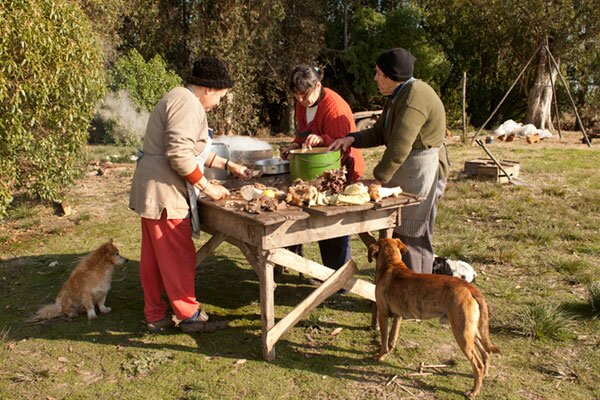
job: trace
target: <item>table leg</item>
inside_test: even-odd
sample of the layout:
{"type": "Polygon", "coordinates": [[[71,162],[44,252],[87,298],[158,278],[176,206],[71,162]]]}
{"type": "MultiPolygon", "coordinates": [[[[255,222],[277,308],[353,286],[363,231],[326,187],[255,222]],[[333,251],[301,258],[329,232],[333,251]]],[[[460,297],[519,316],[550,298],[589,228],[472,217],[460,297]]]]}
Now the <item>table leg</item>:
{"type": "Polygon", "coordinates": [[[268,361],[273,361],[275,358],[275,345],[268,342],[268,332],[274,325],[274,264],[268,260],[268,252],[261,255],[258,270],[260,285],[260,302],[262,325],[262,337],[263,357],[268,361]]]}
{"type": "Polygon", "coordinates": [[[365,232],[363,233],[359,233],[358,235],[367,248],[371,245],[377,242],[377,239],[369,232],[365,232]]]}
{"type": "Polygon", "coordinates": [[[393,236],[394,228],[389,228],[387,229],[383,229],[379,231],[379,238],[392,238],[393,236]]]}
{"type": "Polygon", "coordinates": [[[226,239],[226,235],[222,233],[215,233],[196,253],[196,265],[198,268],[204,260],[209,255],[226,239]]]}

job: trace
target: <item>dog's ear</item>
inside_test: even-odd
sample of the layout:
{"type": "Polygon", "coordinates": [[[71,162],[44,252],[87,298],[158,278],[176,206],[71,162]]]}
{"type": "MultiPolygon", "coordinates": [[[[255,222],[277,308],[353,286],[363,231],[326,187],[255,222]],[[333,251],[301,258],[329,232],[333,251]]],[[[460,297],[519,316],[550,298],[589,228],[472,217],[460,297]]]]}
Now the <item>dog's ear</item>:
{"type": "Polygon", "coordinates": [[[380,249],[378,244],[373,244],[369,246],[368,251],[368,261],[370,262],[374,261],[372,260],[377,257],[377,253],[378,254],[380,249]]]}
{"type": "Polygon", "coordinates": [[[398,248],[401,254],[403,254],[407,252],[408,251],[408,247],[399,239],[395,239],[397,248],[398,248]]]}

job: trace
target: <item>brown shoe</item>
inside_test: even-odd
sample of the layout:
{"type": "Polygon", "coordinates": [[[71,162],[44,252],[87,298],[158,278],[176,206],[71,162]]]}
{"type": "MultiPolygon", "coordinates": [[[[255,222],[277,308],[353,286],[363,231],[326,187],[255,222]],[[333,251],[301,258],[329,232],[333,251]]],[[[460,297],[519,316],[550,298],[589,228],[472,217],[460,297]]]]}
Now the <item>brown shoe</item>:
{"type": "Polygon", "coordinates": [[[151,333],[159,333],[172,326],[174,326],[174,322],[171,315],[169,315],[164,318],[158,321],[152,322],[147,322],[146,325],[147,330],[151,333]]]}
{"type": "Polygon", "coordinates": [[[195,321],[193,322],[183,322],[179,325],[182,331],[182,332],[189,333],[202,332],[207,333],[226,328],[228,325],[228,321],[195,321]]]}

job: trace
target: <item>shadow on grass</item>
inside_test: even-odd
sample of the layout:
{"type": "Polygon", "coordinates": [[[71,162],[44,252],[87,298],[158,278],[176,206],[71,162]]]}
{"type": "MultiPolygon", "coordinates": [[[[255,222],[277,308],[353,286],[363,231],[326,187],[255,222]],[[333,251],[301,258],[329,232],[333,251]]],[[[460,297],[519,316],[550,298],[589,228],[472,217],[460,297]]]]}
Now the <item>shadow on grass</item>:
{"type": "Polygon", "coordinates": [[[561,307],[570,317],[578,319],[585,319],[590,320],[600,318],[600,314],[594,313],[594,311],[589,303],[577,302],[566,302],[561,304],[561,307]]]}
{"type": "MultiPolygon", "coordinates": [[[[75,319],[57,319],[39,324],[28,324],[24,321],[37,310],[40,305],[53,302],[58,292],[77,262],[84,254],[49,254],[33,257],[21,257],[0,261],[0,308],[4,311],[0,317],[0,326],[9,328],[9,341],[36,338],[56,342],[57,347],[67,345],[77,353],[77,342],[113,347],[124,356],[133,349],[187,352],[204,356],[263,361],[258,277],[242,258],[219,256],[208,257],[198,270],[196,277],[196,291],[200,302],[207,307],[215,320],[228,320],[230,328],[207,334],[185,334],[175,328],[167,330],[164,335],[150,335],[144,331],[143,294],[139,280],[139,261],[131,260],[123,266],[115,269],[112,285],[107,297],[107,305],[113,309],[109,314],[99,314],[97,319],[88,321],[83,312],[75,319]],[[177,339],[178,335],[187,335],[195,340],[195,345],[190,345],[189,341],[177,339]],[[246,313],[248,306],[253,310],[246,313]]],[[[370,371],[367,369],[379,363],[350,343],[322,343],[319,350],[327,353],[312,357],[309,346],[284,338],[277,343],[277,357],[273,364],[291,370],[302,370],[334,377],[342,377],[362,382],[371,375],[380,382],[388,379],[389,374],[370,371]]],[[[284,274],[277,277],[276,306],[294,307],[316,288],[295,274],[284,274]]],[[[320,306],[337,311],[362,313],[370,316],[372,302],[347,294],[330,297],[320,306]]],[[[370,330],[368,324],[357,326],[340,321],[328,322],[313,318],[309,315],[296,326],[306,332],[317,329],[327,333],[336,328],[357,332],[370,330]]],[[[459,392],[439,387],[428,386],[419,390],[459,392]]],[[[408,368],[399,368],[399,373],[414,372],[408,368]]],[[[374,351],[379,344],[376,340],[372,342],[374,351]]]]}

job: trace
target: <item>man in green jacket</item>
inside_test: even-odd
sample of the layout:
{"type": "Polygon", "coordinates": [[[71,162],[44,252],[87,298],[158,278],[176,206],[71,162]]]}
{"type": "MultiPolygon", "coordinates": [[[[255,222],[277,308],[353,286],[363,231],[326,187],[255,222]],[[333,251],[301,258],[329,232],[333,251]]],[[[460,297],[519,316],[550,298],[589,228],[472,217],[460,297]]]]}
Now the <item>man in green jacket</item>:
{"type": "Polygon", "coordinates": [[[444,106],[433,88],[423,81],[412,78],[415,58],[409,51],[402,48],[394,48],[380,54],[376,62],[376,73],[374,78],[381,94],[387,96],[381,116],[372,128],[351,134],[332,143],[328,148],[333,150],[341,148],[345,150],[349,147],[365,148],[386,145],[382,158],[373,170],[374,177],[384,186],[391,187],[400,186],[404,191],[425,197],[419,205],[403,208],[400,224],[394,231],[394,237],[400,238],[410,250],[402,256],[404,261],[413,271],[420,273],[432,273],[432,268],[434,255],[432,242],[433,228],[438,202],[445,189],[448,166],[445,144],[446,119],[444,106]]]}

